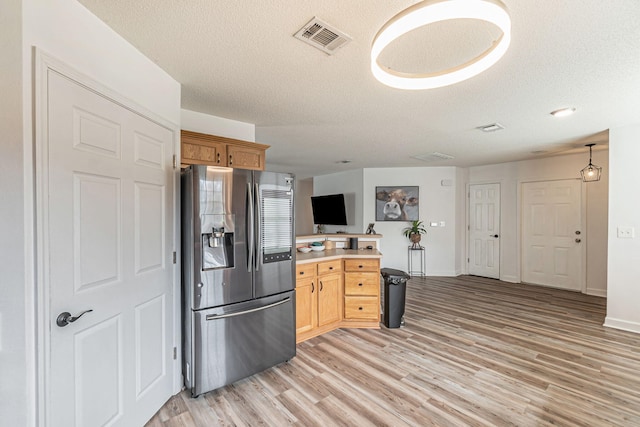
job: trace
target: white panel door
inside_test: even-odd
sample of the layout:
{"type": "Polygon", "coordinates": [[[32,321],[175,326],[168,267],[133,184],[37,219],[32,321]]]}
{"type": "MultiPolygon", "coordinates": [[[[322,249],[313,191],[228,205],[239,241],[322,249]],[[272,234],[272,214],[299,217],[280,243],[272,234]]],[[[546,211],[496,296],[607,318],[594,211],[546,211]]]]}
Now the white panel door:
{"type": "Polygon", "coordinates": [[[47,245],[50,325],[50,352],[48,368],[48,418],[50,426],[142,426],[170,396],[172,391],[172,312],[173,192],[173,132],[49,69],[47,73],[47,115],[48,223],[45,235],[47,245]],[[63,327],[57,325],[56,317],[63,311],[75,316],[86,310],[94,310],[63,327]]]}
{"type": "Polygon", "coordinates": [[[551,181],[524,183],[522,187],[522,282],[543,285],[572,290],[581,290],[582,286],[581,274],[582,270],[582,246],[581,191],[581,180],[558,180],[551,181]]]}
{"type": "Polygon", "coordinates": [[[470,185],[469,198],[469,251],[468,274],[498,279],[500,274],[500,183],[484,184],[470,185]]]}

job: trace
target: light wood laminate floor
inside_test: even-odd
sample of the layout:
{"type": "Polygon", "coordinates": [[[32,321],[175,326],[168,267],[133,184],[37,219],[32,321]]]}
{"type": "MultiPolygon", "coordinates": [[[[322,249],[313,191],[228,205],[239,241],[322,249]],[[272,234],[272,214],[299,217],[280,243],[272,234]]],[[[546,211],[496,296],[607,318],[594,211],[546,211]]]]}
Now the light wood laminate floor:
{"type": "Polygon", "coordinates": [[[455,278],[413,278],[407,284],[406,327],[395,329],[365,330],[338,330],[299,344],[297,356],[289,362],[195,399],[184,392],[170,399],[147,426],[372,426],[548,426],[640,426],[640,335],[603,327],[606,299],[541,287],[514,284],[470,276],[455,278]]]}

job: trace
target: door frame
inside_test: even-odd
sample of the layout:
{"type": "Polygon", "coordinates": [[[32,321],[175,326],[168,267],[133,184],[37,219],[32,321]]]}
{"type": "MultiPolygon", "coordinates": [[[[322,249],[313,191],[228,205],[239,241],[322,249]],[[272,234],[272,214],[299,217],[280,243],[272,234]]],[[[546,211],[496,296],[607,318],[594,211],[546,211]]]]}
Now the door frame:
{"type": "MultiPolygon", "coordinates": [[[[527,183],[556,181],[579,180],[579,178],[569,178],[565,177],[561,177],[540,179],[526,179],[518,180],[517,185],[517,214],[516,223],[518,232],[517,235],[517,258],[518,262],[517,271],[519,283],[525,283],[522,281],[523,271],[523,261],[522,257],[523,251],[523,216],[524,212],[523,207],[524,200],[523,193],[523,184],[527,183]]],[[[587,288],[586,280],[588,236],[586,232],[587,222],[587,189],[585,183],[581,181],[580,192],[581,197],[580,204],[582,236],[581,236],[582,244],[580,253],[582,258],[582,263],[580,271],[579,284],[581,293],[586,294],[587,288]]]]}
{"type": "MultiPolygon", "coordinates": [[[[49,271],[49,215],[47,204],[49,194],[48,171],[48,118],[47,113],[48,89],[47,74],[50,70],[58,73],[74,81],[89,90],[107,98],[121,106],[173,132],[173,146],[176,159],[180,159],[180,127],[132,101],[125,96],[105,86],[45,52],[41,48],[33,47],[34,66],[32,71],[33,81],[33,110],[32,114],[33,138],[33,155],[29,162],[33,187],[33,216],[34,224],[32,260],[34,284],[32,295],[34,315],[30,321],[34,331],[34,361],[36,369],[34,377],[36,403],[31,404],[36,413],[36,425],[45,426],[50,424],[49,398],[50,388],[50,335],[49,328],[51,316],[49,306],[50,294],[49,271]]],[[[176,253],[176,263],[173,263],[171,304],[173,311],[172,347],[179,349],[181,345],[180,317],[180,211],[179,207],[180,193],[179,168],[174,170],[173,184],[174,188],[172,203],[174,213],[173,238],[171,245],[176,253]]],[[[172,366],[173,394],[179,392],[182,384],[180,352],[176,351],[172,366]]]]}
{"type": "MultiPolygon", "coordinates": [[[[469,274],[470,246],[470,235],[471,237],[470,228],[470,192],[471,186],[476,185],[497,184],[500,188],[500,207],[499,218],[500,238],[502,238],[503,230],[502,222],[503,200],[504,179],[491,179],[489,180],[480,180],[467,183],[465,188],[466,193],[465,202],[466,206],[465,227],[465,254],[464,270],[465,274],[469,274]]],[[[499,257],[498,261],[500,264],[498,280],[503,280],[502,266],[503,248],[502,242],[501,240],[499,257]]]]}

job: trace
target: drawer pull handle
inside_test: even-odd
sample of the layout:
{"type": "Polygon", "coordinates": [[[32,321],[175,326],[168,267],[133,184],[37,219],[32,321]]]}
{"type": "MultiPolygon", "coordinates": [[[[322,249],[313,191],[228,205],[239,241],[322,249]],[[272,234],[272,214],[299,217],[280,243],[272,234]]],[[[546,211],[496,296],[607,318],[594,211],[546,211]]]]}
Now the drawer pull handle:
{"type": "Polygon", "coordinates": [[[313,282],[311,283],[312,287],[312,293],[314,293],[315,289],[314,283],[313,282]]]}
{"type": "Polygon", "coordinates": [[[304,275],[304,271],[300,271],[299,274],[300,275],[304,275]]]}
{"type": "Polygon", "coordinates": [[[357,285],[361,287],[364,285],[361,283],[360,283],[357,285]]]}
{"type": "Polygon", "coordinates": [[[324,282],[320,281],[320,291],[324,290],[323,289],[323,283],[324,282]]]}
{"type": "Polygon", "coordinates": [[[335,267],[331,266],[330,265],[329,270],[333,270],[333,268],[335,267]]]}
{"type": "Polygon", "coordinates": [[[220,163],[220,154],[218,151],[217,156],[217,163],[220,163]]]}
{"type": "Polygon", "coordinates": [[[363,310],[363,307],[360,307],[357,309],[362,310],[363,310]]]}
{"type": "Polygon", "coordinates": [[[363,265],[360,265],[357,267],[362,268],[363,268],[363,265]]]}

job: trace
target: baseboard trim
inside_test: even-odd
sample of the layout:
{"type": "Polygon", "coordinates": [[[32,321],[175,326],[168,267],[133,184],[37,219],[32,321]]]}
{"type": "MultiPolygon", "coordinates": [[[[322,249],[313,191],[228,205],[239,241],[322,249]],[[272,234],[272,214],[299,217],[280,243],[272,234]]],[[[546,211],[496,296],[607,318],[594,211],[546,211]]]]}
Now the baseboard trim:
{"type": "Polygon", "coordinates": [[[519,277],[510,275],[504,275],[500,277],[500,280],[503,281],[511,283],[520,283],[519,277]]]}
{"type": "Polygon", "coordinates": [[[612,317],[607,316],[603,326],[622,330],[636,333],[640,333],[640,323],[636,322],[632,322],[620,319],[610,318],[612,317]]]}
{"type": "Polygon", "coordinates": [[[600,289],[588,288],[585,293],[588,295],[607,298],[607,290],[605,289],[600,289]]]}

